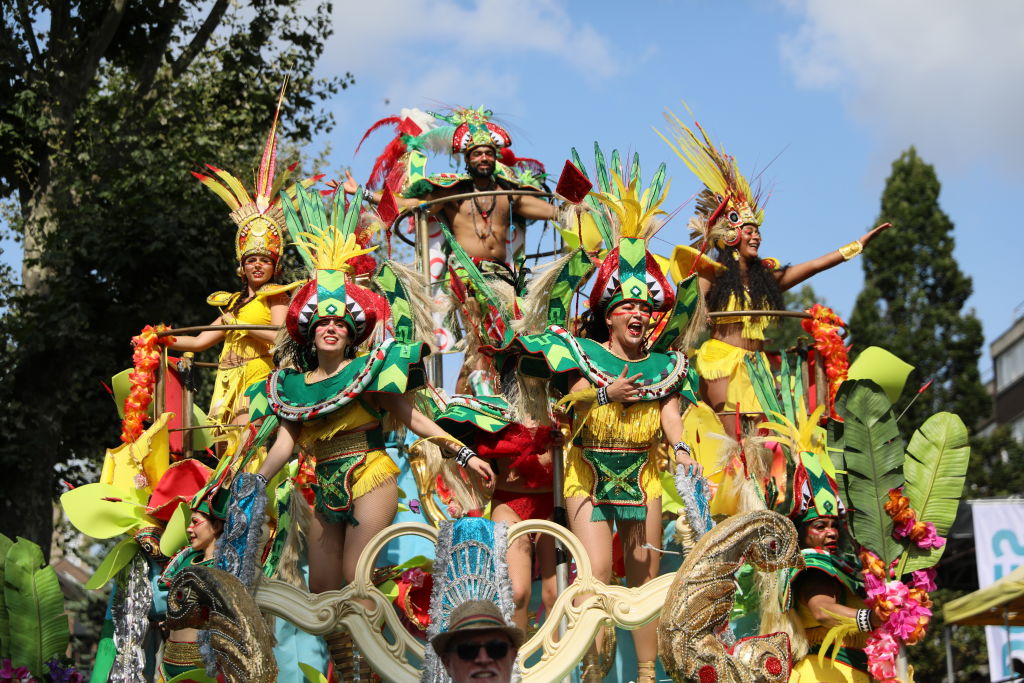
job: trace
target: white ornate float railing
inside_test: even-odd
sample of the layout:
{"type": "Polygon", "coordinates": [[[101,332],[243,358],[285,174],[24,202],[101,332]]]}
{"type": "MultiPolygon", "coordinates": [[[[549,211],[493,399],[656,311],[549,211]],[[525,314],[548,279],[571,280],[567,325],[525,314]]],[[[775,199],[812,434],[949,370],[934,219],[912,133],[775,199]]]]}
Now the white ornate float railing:
{"type": "MultiPolygon", "coordinates": [[[[424,646],[405,629],[391,603],[373,584],[371,577],[377,556],[389,542],[409,533],[436,542],[438,530],[423,523],[406,522],[393,525],[376,535],[364,549],[357,564],[355,581],[341,590],[313,595],[278,580],[263,581],[256,598],[262,609],[316,635],[324,635],[344,629],[351,633],[356,644],[378,674],[386,680],[403,683],[419,679],[420,671],[408,658],[422,661],[424,646]]],[[[517,523],[509,528],[509,543],[526,534],[546,533],[563,543],[576,562],[576,580],[560,594],[542,626],[520,649],[520,663],[524,681],[556,681],[568,675],[585,654],[599,629],[609,621],[621,628],[632,630],[641,627],[657,617],[665,603],[673,574],[662,575],[638,589],[608,585],[594,578],[589,559],[580,541],[564,528],[549,521],[530,520],[517,523]],[[557,636],[558,623],[564,618],[567,623],[566,633],[560,640],[557,636]],[[524,663],[540,650],[540,659],[526,667],[524,663]],[[577,605],[572,604],[582,596],[588,596],[577,605]]]]}

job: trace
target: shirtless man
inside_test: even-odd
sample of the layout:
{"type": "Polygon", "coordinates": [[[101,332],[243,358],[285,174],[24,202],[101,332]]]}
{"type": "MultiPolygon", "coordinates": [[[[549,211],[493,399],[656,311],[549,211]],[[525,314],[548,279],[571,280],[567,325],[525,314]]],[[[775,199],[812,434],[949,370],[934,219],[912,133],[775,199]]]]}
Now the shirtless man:
{"type": "MultiPolygon", "coordinates": [[[[429,176],[412,184],[401,197],[395,197],[398,209],[409,210],[425,202],[455,195],[498,190],[533,189],[518,183],[508,169],[498,163],[498,150],[511,144],[511,138],[505,130],[486,119],[483,112],[479,112],[478,120],[465,122],[456,129],[452,142],[452,154],[464,154],[467,174],[442,173],[429,176]]],[[[517,195],[473,197],[434,204],[428,210],[431,215],[440,215],[466,253],[479,263],[487,261],[505,265],[511,271],[506,244],[513,214],[528,220],[551,220],[557,217],[557,208],[537,196],[517,195]]],[[[350,173],[346,173],[344,189],[349,195],[356,191],[358,185],[350,173]]],[[[380,200],[382,192],[367,193],[368,200],[376,205],[380,200]]],[[[472,110],[464,110],[464,114],[478,114],[472,110]]]]}

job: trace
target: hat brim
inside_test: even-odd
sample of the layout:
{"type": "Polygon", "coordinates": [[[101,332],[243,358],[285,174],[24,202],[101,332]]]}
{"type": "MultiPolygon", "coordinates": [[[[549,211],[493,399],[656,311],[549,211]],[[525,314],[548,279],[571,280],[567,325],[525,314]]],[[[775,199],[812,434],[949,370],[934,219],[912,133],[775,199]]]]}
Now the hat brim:
{"type": "Polygon", "coordinates": [[[430,640],[435,652],[440,656],[444,654],[451,639],[456,636],[477,632],[492,631],[499,631],[505,634],[511,641],[515,649],[519,649],[525,641],[525,634],[520,628],[509,626],[485,625],[475,626],[439,633],[430,640]]]}

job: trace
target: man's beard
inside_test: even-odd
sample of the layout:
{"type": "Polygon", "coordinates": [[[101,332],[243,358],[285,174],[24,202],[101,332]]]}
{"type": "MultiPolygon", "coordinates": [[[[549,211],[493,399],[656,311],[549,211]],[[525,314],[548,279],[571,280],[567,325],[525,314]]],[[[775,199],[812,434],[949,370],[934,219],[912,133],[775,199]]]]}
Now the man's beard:
{"type": "Polygon", "coordinates": [[[471,178],[476,179],[487,179],[494,175],[494,165],[489,165],[481,164],[475,165],[471,164],[467,164],[467,171],[471,178]]]}

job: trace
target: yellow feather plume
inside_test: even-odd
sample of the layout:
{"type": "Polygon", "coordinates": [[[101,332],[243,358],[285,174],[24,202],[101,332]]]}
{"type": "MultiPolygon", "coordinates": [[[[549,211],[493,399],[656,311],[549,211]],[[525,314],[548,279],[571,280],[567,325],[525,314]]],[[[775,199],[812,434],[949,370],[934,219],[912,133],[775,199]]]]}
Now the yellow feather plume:
{"type": "Polygon", "coordinates": [[[379,245],[363,248],[359,246],[355,234],[349,235],[345,240],[333,239],[337,233],[333,226],[322,234],[307,232],[302,232],[298,234],[305,239],[301,245],[310,250],[312,259],[318,269],[341,270],[349,270],[348,261],[361,255],[369,253],[377,249],[379,245]]]}
{"type": "Polygon", "coordinates": [[[637,181],[633,179],[627,187],[617,173],[611,175],[617,190],[616,194],[593,192],[593,196],[604,205],[616,216],[620,238],[647,238],[654,234],[659,226],[654,219],[668,214],[659,207],[664,203],[671,182],[667,182],[661,194],[645,212],[643,208],[649,195],[649,189],[644,191],[643,196],[638,192],[637,181]]]}

